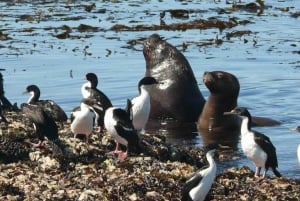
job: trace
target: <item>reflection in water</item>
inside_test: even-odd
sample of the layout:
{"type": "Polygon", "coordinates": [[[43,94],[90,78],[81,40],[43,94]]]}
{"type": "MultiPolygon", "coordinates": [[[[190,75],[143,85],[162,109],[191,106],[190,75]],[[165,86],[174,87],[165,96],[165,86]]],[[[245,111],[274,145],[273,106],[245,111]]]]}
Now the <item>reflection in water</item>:
{"type": "Polygon", "coordinates": [[[166,137],[166,142],[174,145],[187,146],[196,146],[203,147],[211,143],[216,143],[220,144],[221,150],[218,151],[218,165],[221,172],[226,169],[233,167],[238,167],[244,164],[248,161],[238,149],[239,136],[240,132],[220,132],[215,129],[207,130],[202,130],[198,129],[196,123],[185,123],[179,122],[172,120],[149,120],[146,128],[146,132],[150,134],[157,135],[162,135],[166,137]]]}
{"type": "Polygon", "coordinates": [[[156,120],[152,119],[154,120],[149,120],[147,124],[146,131],[147,133],[154,134],[164,135],[166,138],[166,142],[173,144],[184,145],[198,145],[201,143],[201,139],[198,134],[196,123],[188,122],[190,123],[179,122],[172,120],[156,120]]]}
{"type": "Polygon", "coordinates": [[[229,147],[235,150],[237,150],[238,146],[239,136],[240,132],[238,130],[234,131],[220,131],[203,129],[199,129],[199,132],[202,138],[204,146],[205,145],[207,145],[211,143],[217,143],[221,145],[222,146],[229,147]]]}
{"type": "Polygon", "coordinates": [[[238,145],[240,131],[236,131],[224,132],[212,129],[211,130],[197,129],[197,123],[178,122],[173,120],[150,120],[147,125],[146,130],[147,133],[154,134],[165,135],[167,143],[182,145],[198,145],[205,146],[211,143],[217,143],[221,145],[221,146],[225,146],[236,150],[238,145]]]}

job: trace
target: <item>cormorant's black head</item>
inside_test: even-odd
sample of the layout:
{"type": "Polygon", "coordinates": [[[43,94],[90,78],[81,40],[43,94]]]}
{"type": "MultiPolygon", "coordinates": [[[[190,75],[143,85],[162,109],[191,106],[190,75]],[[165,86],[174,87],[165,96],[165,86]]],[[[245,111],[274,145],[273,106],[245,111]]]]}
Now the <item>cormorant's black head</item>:
{"type": "Polygon", "coordinates": [[[26,87],[26,91],[22,94],[26,93],[30,93],[33,94],[32,97],[29,98],[28,103],[32,103],[38,101],[40,96],[40,90],[38,86],[34,85],[29,85],[26,87]]]}
{"type": "Polygon", "coordinates": [[[96,88],[98,84],[98,79],[96,74],[92,73],[87,73],[86,76],[86,80],[90,81],[91,83],[91,88],[96,88]]]}
{"type": "Polygon", "coordinates": [[[243,107],[237,107],[233,109],[230,113],[235,114],[239,116],[243,119],[246,118],[248,118],[248,127],[249,131],[251,128],[252,120],[251,115],[247,108],[243,107]]]}
{"type": "Polygon", "coordinates": [[[248,118],[250,123],[251,123],[251,115],[247,108],[245,107],[238,107],[234,108],[231,112],[231,113],[236,114],[242,117],[246,117],[248,118]]]}
{"type": "Polygon", "coordinates": [[[158,84],[157,80],[155,78],[151,77],[145,77],[141,79],[138,84],[139,92],[141,87],[141,86],[145,86],[149,85],[158,84]]]}
{"type": "Polygon", "coordinates": [[[26,88],[26,92],[28,93],[32,92],[35,93],[40,93],[40,90],[38,86],[34,85],[28,85],[26,88]]]}

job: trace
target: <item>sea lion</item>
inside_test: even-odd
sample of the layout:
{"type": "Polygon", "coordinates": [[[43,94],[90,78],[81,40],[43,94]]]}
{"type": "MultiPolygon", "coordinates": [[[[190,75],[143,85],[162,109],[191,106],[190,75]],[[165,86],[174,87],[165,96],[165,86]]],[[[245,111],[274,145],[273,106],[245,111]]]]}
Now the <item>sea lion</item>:
{"type": "Polygon", "coordinates": [[[232,115],[224,115],[224,112],[229,112],[234,109],[237,105],[238,95],[239,95],[240,85],[238,79],[233,75],[227,72],[221,71],[215,71],[211,72],[205,72],[203,75],[203,82],[210,92],[210,94],[207,100],[199,117],[198,121],[198,125],[200,129],[218,130],[230,129],[231,130],[236,128],[234,127],[240,125],[235,123],[237,122],[232,120],[232,115]]]}
{"type": "Polygon", "coordinates": [[[145,76],[152,76],[160,83],[151,88],[149,92],[151,101],[151,105],[150,118],[152,119],[171,118],[181,122],[196,122],[198,117],[201,112],[205,102],[205,100],[199,89],[193,72],[188,61],[182,53],[175,47],[164,40],[157,34],[152,34],[144,43],[143,52],[146,63],[146,71],[145,76]]]}
{"type": "Polygon", "coordinates": [[[229,112],[237,106],[237,101],[240,89],[240,85],[238,79],[233,75],[227,72],[221,71],[214,71],[212,72],[205,72],[203,75],[203,82],[210,92],[209,96],[198,119],[198,128],[201,135],[203,139],[204,144],[217,143],[235,148],[237,147],[238,140],[240,128],[239,129],[240,122],[237,116],[232,114],[224,114],[225,112],[229,112]]]}
{"type": "MultiPolygon", "coordinates": [[[[240,86],[238,79],[232,74],[222,71],[213,71],[211,72],[205,72],[203,76],[203,81],[205,85],[209,90],[210,94],[208,98],[198,119],[198,126],[202,129],[215,129],[213,130],[235,129],[235,126],[240,124],[235,123],[237,119],[235,115],[226,113],[234,109],[237,105],[240,86]]],[[[281,122],[268,118],[264,117],[260,117],[252,116],[253,120],[252,126],[270,126],[279,125],[281,122]]]]}
{"type": "MultiPolygon", "coordinates": [[[[230,111],[237,107],[238,103],[238,98],[240,89],[240,85],[237,77],[230,73],[222,71],[214,71],[210,72],[205,72],[203,75],[203,82],[210,92],[210,94],[198,119],[198,129],[204,140],[204,144],[215,143],[215,142],[228,145],[232,147],[238,142],[238,138],[240,133],[240,121],[237,115],[230,113],[230,111]]],[[[271,126],[281,124],[278,121],[271,119],[263,117],[253,117],[253,121],[252,126],[271,126]]]]}

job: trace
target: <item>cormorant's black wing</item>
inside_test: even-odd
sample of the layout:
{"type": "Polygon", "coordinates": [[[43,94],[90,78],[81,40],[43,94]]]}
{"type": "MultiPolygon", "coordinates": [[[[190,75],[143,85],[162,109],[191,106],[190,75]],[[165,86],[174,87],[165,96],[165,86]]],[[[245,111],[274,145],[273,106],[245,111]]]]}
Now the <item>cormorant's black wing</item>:
{"type": "Polygon", "coordinates": [[[252,131],[254,134],[254,140],[263,150],[268,155],[266,163],[266,168],[273,167],[277,167],[278,165],[277,157],[276,153],[276,149],[272,143],[269,137],[261,133],[256,131],[252,131]]]}
{"type": "Polygon", "coordinates": [[[87,90],[89,90],[91,94],[91,98],[93,98],[97,100],[98,102],[99,100],[100,105],[103,107],[104,111],[110,107],[112,107],[113,106],[109,98],[101,91],[97,89],[94,89],[90,88],[87,90]]]}
{"type": "Polygon", "coordinates": [[[67,121],[67,116],[64,110],[57,104],[52,100],[42,100],[36,103],[39,104],[40,104],[48,114],[50,114],[55,121],[61,121],[59,122],[66,121],[67,121]]]}
{"type": "Polygon", "coordinates": [[[28,118],[35,124],[36,128],[36,133],[41,140],[45,135],[49,140],[54,140],[58,138],[58,128],[53,118],[45,112],[41,106],[28,104],[23,103],[22,105],[21,103],[21,109],[24,115],[28,118]]]}
{"type": "Polygon", "coordinates": [[[45,117],[44,112],[41,106],[23,103],[22,105],[21,103],[21,110],[23,114],[33,122],[37,124],[43,124],[44,121],[45,123],[45,117]]]}
{"type": "Polygon", "coordinates": [[[124,110],[119,108],[113,111],[113,118],[117,121],[117,125],[115,125],[115,128],[119,135],[125,139],[126,139],[128,143],[128,147],[129,151],[134,152],[139,152],[138,148],[139,146],[139,139],[137,134],[134,129],[133,125],[128,113],[124,110]]]}
{"type": "Polygon", "coordinates": [[[198,170],[191,178],[186,181],[183,187],[182,192],[182,201],[192,201],[189,195],[190,190],[197,186],[202,179],[203,178],[201,174],[200,174],[198,170]]]}
{"type": "Polygon", "coordinates": [[[134,128],[131,120],[129,115],[125,110],[118,108],[114,110],[113,111],[113,117],[116,121],[118,125],[122,126],[125,130],[129,130],[133,129],[134,131],[134,128]]]}

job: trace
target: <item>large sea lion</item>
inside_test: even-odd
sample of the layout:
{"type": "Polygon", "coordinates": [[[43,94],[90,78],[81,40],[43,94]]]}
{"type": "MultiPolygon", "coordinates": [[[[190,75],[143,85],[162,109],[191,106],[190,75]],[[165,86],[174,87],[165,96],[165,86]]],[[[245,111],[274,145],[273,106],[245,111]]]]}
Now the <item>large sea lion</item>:
{"type": "Polygon", "coordinates": [[[153,34],[145,41],[143,51],[146,63],[146,76],[153,76],[159,83],[149,91],[151,102],[151,107],[150,118],[154,119],[167,118],[171,118],[183,122],[196,122],[205,102],[205,100],[199,89],[193,72],[188,61],[182,53],[175,47],[165,41],[157,34],[153,34]]]}

